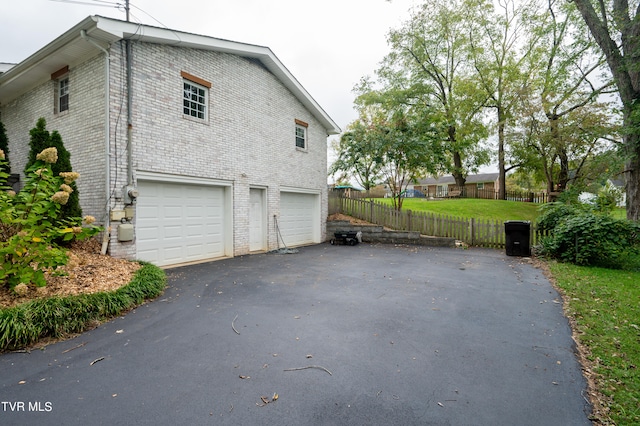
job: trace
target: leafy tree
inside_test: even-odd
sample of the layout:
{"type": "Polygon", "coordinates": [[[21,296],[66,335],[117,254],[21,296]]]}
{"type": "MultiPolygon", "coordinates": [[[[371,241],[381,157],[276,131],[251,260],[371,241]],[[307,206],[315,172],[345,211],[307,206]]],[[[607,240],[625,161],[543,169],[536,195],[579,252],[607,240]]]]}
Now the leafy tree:
{"type": "Polygon", "coordinates": [[[602,136],[607,136],[609,132],[607,127],[612,127],[607,115],[598,112],[609,110],[608,105],[597,101],[604,94],[611,93],[612,81],[602,66],[604,62],[602,56],[598,55],[593,40],[586,36],[586,30],[581,23],[573,4],[559,4],[555,1],[550,0],[548,10],[550,18],[549,24],[539,29],[548,36],[542,39],[547,42],[542,44],[546,66],[541,74],[541,86],[540,91],[541,105],[548,124],[551,141],[556,150],[560,165],[558,177],[558,185],[560,189],[567,188],[570,170],[568,145],[580,146],[582,142],[591,143],[590,151],[602,136]],[[570,115],[574,116],[573,122],[564,119],[570,115]],[[563,124],[570,130],[563,132],[561,128],[563,124]],[[567,122],[574,124],[567,127],[567,122]]]}
{"type": "Polygon", "coordinates": [[[460,0],[437,0],[422,5],[415,9],[410,19],[400,29],[391,31],[388,37],[392,52],[386,57],[378,74],[384,85],[395,90],[404,102],[430,110],[434,118],[442,124],[438,127],[447,152],[446,170],[454,176],[457,186],[463,186],[469,172],[476,171],[480,165],[489,164],[489,152],[478,143],[487,136],[487,130],[482,121],[481,111],[485,100],[485,94],[480,88],[477,80],[473,78],[473,70],[468,59],[469,43],[467,23],[464,19],[464,3],[460,0]]]}
{"type": "Polygon", "coordinates": [[[548,192],[561,191],[567,188],[570,181],[579,182],[598,169],[591,169],[596,163],[593,159],[614,148],[616,137],[615,113],[610,105],[602,101],[602,95],[612,92],[612,83],[600,54],[573,5],[549,0],[546,12],[533,22],[529,37],[535,41],[535,46],[530,55],[532,77],[520,92],[520,108],[518,112],[519,130],[522,134],[513,142],[511,154],[518,162],[538,170],[539,176],[545,180],[548,192]]]}
{"type": "Polygon", "coordinates": [[[380,169],[381,165],[376,161],[375,152],[372,150],[373,144],[372,138],[374,134],[370,128],[371,120],[366,112],[366,108],[362,108],[358,119],[348,125],[347,130],[341,137],[339,141],[334,144],[334,149],[338,156],[335,162],[331,165],[329,173],[333,175],[340,172],[345,174],[340,180],[345,180],[346,175],[350,175],[367,191],[379,183],[380,179],[380,169]]]}
{"type": "Polygon", "coordinates": [[[624,144],[626,160],[625,177],[626,183],[627,215],[628,219],[640,220],[640,5],[636,2],[631,3],[627,0],[573,0],[582,17],[598,45],[604,54],[608,65],[616,83],[622,103],[623,120],[626,131],[624,135],[624,144]]]}
{"type": "MultiPolygon", "coordinates": [[[[38,119],[34,128],[30,130],[30,147],[29,158],[25,168],[25,174],[33,165],[37,161],[36,156],[46,148],[55,147],[58,153],[58,161],[52,165],[52,171],[56,177],[62,172],[72,172],[71,157],[70,153],[64,147],[61,135],[56,130],[51,133],[46,129],[46,120],[43,118],[38,119]]],[[[61,219],[65,219],[82,217],[82,212],[79,201],[79,194],[75,182],[71,182],[70,186],[73,191],[70,195],[68,201],[62,208],[60,215],[61,219]]]]}
{"type": "MultiPolygon", "coordinates": [[[[10,167],[10,163],[8,159],[9,150],[8,145],[8,138],[6,134],[6,130],[2,122],[0,122],[0,148],[4,153],[5,157],[5,161],[0,164],[0,173],[6,173],[8,176],[11,172],[10,167]]],[[[0,185],[6,183],[6,179],[0,179],[0,185]]]]}
{"type": "Polygon", "coordinates": [[[406,104],[401,94],[393,89],[385,90],[376,90],[365,84],[360,87],[360,93],[356,101],[360,111],[360,118],[349,125],[349,129],[343,138],[338,161],[332,166],[332,170],[352,170],[357,167],[361,168],[360,174],[367,177],[369,183],[373,182],[372,176],[381,180],[388,185],[392,192],[394,208],[399,210],[403,207],[401,194],[409,184],[426,175],[440,172],[443,161],[443,149],[433,117],[423,106],[406,104]]]}
{"type": "Polygon", "coordinates": [[[524,37],[532,22],[538,19],[538,2],[517,2],[513,0],[499,1],[495,7],[494,2],[487,0],[468,0],[466,4],[467,20],[469,31],[469,54],[481,87],[486,93],[485,107],[495,111],[498,147],[499,199],[506,199],[506,172],[519,166],[518,162],[508,166],[505,151],[507,143],[507,127],[513,118],[514,110],[519,101],[520,88],[528,83],[533,75],[527,67],[532,52],[535,48],[538,41],[538,37],[524,37]],[[521,43],[524,38],[527,43],[521,43]]]}
{"type": "Polygon", "coordinates": [[[399,109],[394,111],[389,111],[386,116],[380,116],[375,129],[377,136],[375,145],[377,161],[382,165],[381,170],[387,184],[391,190],[393,198],[392,204],[397,210],[401,210],[403,199],[402,194],[409,184],[428,174],[433,174],[437,173],[443,157],[440,144],[433,127],[425,129],[423,121],[417,120],[404,110],[399,109]]]}

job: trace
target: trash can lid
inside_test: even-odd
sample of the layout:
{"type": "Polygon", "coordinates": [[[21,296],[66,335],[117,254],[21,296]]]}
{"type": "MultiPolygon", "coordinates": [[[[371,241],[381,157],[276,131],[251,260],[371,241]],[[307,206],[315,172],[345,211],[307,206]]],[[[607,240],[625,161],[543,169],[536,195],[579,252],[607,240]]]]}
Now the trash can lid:
{"type": "Polygon", "coordinates": [[[507,220],[509,221],[505,221],[504,224],[528,224],[532,223],[530,221],[522,220],[507,220]]]}

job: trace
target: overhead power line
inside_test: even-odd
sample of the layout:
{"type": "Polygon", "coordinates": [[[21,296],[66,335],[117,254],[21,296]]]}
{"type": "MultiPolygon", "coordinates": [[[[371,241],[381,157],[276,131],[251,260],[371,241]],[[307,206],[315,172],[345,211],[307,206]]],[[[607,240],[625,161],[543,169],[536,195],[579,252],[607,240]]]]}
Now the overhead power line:
{"type": "Polygon", "coordinates": [[[124,3],[106,1],[102,0],[93,0],[92,2],[88,2],[72,0],[49,0],[49,1],[65,3],[78,4],[96,6],[114,8],[120,8],[124,7],[124,3]]]}

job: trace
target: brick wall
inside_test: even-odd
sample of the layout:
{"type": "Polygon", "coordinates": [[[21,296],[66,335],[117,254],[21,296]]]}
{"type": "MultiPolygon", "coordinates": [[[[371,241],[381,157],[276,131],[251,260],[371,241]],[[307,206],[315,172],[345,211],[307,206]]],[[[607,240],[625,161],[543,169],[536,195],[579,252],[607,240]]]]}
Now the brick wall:
{"type": "MultiPolygon", "coordinates": [[[[234,235],[233,242],[235,256],[249,252],[249,190],[251,186],[267,187],[267,217],[279,216],[279,195],[281,186],[321,191],[321,218],[327,218],[326,166],[326,131],[304,106],[267,70],[258,62],[223,53],[135,42],[133,46],[133,102],[134,106],[133,123],[134,170],[147,172],[217,179],[232,183],[234,235]],[[207,119],[203,121],[184,117],[182,109],[183,71],[191,75],[210,83],[207,119]],[[308,123],[308,151],[297,150],[294,141],[295,118],[308,123]]],[[[277,248],[277,236],[272,220],[267,220],[269,249],[277,248]]],[[[124,76],[115,71],[112,87],[118,87],[121,83],[115,80],[124,76]]],[[[116,250],[125,249],[126,245],[111,241],[116,250]]],[[[120,168],[119,176],[124,177],[127,170],[120,168]]],[[[325,225],[323,219],[321,232],[324,239],[325,225]]],[[[123,179],[114,187],[120,187],[125,183],[123,179]]]]}
{"type": "MultiPolygon", "coordinates": [[[[233,204],[233,255],[249,253],[249,190],[251,186],[267,188],[268,249],[278,248],[273,216],[279,216],[280,187],[295,187],[320,193],[321,240],[325,237],[327,212],[326,163],[327,138],[325,129],[279,80],[258,62],[230,54],[145,43],[133,43],[133,160],[134,179],[137,171],[170,175],[216,179],[231,183],[233,204]],[[183,71],[211,83],[207,121],[184,118],[182,108],[183,90],[183,71]],[[308,123],[308,150],[295,149],[295,119],[308,123]]],[[[58,130],[72,156],[73,169],[82,175],[78,183],[83,210],[107,224],[107,205],[112,209],[123,209],[122,188],[127,182],[127,123],[124,42],[116,42],[110,48],[109,120],[110,144],[109,148],[110,188],[108,201],[106,185],[104,74],[105,57],[101,54],[77,66],[70,66],[70,110],[61,114],[54,114],[55,83],[49,80],[2,108],[2,116],[10,141],[10,157],[14,172],[23,170],[28,152],[29,132],[39,117],[46,117],[48,130],[58,130]]],[[[110,253],[117,257],[135,258],[135,242],[121,243],[117,241],[116,223],[112,223],[110,253]]]]}
{"type": "Polygon", "coordinates": [[[28,158],[30,137],[29,132],[40,117],[45,117],[48,132],[56,130],[60,133],[65,147],[70,152],[73,171],[79,172],[81,176],[77,183],[83,214],[95,216],[100,222],[104,224],[106,157],[104,153],[105,139],[104,129],[105,125],[104,78],[104,55],[99,55],[77,66],[69,68],[70,93],[69,110],[59,114],[54,113],[56,81],[48,80],[6,105],[2,106],[2,121],[6,128],[10,144],[10,157],[13,173],[21,173],[21,181],[24,181],[23,169],[28,158]]]}

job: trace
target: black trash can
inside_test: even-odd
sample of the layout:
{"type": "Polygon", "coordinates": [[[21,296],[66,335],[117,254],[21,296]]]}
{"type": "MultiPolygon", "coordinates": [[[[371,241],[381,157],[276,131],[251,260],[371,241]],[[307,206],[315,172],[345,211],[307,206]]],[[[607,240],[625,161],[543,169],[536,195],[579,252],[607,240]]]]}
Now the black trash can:
{"type": "Polygon", "coordinates": [[[509,256],[530,256],[530,221],[516,221],[504,221],[506,240],[506,254],[509,256]]]}

